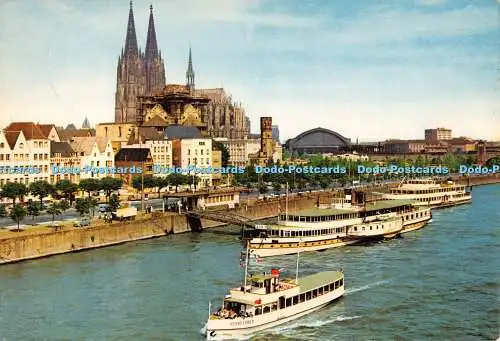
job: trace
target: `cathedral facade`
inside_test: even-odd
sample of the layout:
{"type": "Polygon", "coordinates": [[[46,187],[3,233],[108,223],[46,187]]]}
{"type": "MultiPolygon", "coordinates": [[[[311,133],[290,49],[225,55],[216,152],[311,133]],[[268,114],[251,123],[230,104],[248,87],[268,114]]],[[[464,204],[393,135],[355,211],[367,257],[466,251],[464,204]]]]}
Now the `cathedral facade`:
{"type": "Polygon", "coordinates": [[[196,126],[208,135],[213,137],[246,138],[250,131],[250,121],[240,103],[236,103],[222,88],[208,89],[195,89],[195,75],[192,58],[191,49],[189,49],[188,63],[185,85],[172,84],[166,85],[165,68],[157,43],[152,5],[150,9],[149,23],[146,44],[146,49],[144,53],[138,48],[132,3],[130,4],[125,46],[118,60],[117,75],[117,84],[115,102],[115,123],[132,123],[142,126],[154,126],[158,128],[171,124],[191,125],[196,126]]]}

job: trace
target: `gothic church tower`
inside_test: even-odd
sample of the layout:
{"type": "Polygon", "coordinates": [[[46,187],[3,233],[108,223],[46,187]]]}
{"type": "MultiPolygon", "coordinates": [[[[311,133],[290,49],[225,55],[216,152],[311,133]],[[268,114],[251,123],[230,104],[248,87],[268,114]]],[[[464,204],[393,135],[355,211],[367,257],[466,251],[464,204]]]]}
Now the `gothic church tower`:
{"type": "Polygon", "coordinates": [[[146,77],[147,82],[146,85],[146,93],[150,94],[154,91],[165,86],[166,82],[164,62],[161,56],[161,51],[158,50],[153,13],[153,8],[151,4],[150,8],[150,12],[146,45],[145,55],[146,77]]]}
{"type": "Polygon", "coordinates": [[[125,46],[118,60],[117,71],[117,86],[115,100],[115,122],[120,123],[128,122],[132,123],[136,123],[137,100],[137,96],[148,95],[157,88],[165,85],[165,72],[164,65],[160,52],[157,47],[156,35],[152,10],[152,5],[150,8],[150,14],[146,48],[146,54],[142,53],[138,46],[132,4],[131,0],[130,5],[125,46]]]}

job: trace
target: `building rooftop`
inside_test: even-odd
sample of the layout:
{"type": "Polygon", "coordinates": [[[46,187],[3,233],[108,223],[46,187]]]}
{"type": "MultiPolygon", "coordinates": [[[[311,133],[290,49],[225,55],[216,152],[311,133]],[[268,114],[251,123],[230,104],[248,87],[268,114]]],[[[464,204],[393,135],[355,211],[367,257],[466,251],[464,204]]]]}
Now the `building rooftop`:
{"type": "Polygon", "coordinates": [[[150,161],[151,158],[150,153],[150,149],[148,148],[128,148],[124,147],[126,148],[121,148],[115,157],[115,161],[121,161],[142,162],[146,162],[150,161]]]}
{"type": "Polygon", "coordinates": [[[39,139],[46,139],[46,137],[42,131],[39,125],[32,122],[13,122],[3,130],[6,132],[16,132],[22,131],[26,139],[26,140],[39,139]]]}
{"type": "Polygon", "coordinates": [[[92,149],[96,143],[100,151],[103,152],[106,148],[107,143],[107,139],[103,137],[89,136],[83,137],[73,137],[69,139],[69,143],[71,147],[74,151],[79,153],[84,152],[86,156],[91,153],[92,149]]]}
{"type": "Polygon", "coordinates": [[[51,157],[56,156],[54,155],[60,153],[62,157],[71,157],[74,152],[69,143],[65,142],[57,142],[51,141],[50,148],[51,153],[51,157]]]}
{"type": "Polygon", "coordinates": [[[72,139],[70,138],[79,137],[93,137],[92,130],[88,129],[65,129],[63,130],[58,130],[57,132],[61,141],[66,141],[72,139]]]}
{"type": "Polygon", "coordinates": [[[167,127],[166,128],[164,132],[165,136],[169,139],[175,139],[196,138],[203,138],[201,131],[197,128],[193,126],[171,125],[167,127]]]}

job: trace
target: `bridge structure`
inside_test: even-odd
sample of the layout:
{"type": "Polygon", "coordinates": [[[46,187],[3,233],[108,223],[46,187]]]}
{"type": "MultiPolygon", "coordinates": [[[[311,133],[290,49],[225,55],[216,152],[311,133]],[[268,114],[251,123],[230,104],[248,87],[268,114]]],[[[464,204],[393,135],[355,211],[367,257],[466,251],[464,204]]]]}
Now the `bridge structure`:
{"type": "Polygon", "coordinates": [[[251,229],[255,228],[255,225],[249,218],[239,215],[225,211],[207,211],[195,210],[193,211],[189,211],[185,213],[187,217],[192,230],[200,231],[204,228],[201,225],[201,219],[203,219],[225,223],[227,224],[238,225],[242,227],[242,229],[250,228],[251,229]]]}
{"type": "Polygon", "coordinates": [[[484,164],[489,161],[496,158],[500,158],[500,145],[489,145],[484,141],[479,141],[477,150],[478,148],[477,156],[479,163],[484,164]]]}

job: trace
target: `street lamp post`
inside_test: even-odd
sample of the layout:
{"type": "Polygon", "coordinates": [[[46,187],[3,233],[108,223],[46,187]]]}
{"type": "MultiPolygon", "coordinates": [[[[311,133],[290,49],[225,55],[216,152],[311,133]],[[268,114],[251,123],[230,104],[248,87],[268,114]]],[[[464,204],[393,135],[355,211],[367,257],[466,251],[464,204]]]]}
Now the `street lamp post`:
{"type": "MultiPolygon", "coordinates": [[[[141,156],[141,211],[144,211],[144,162],[141,156]]],[[[142,152],[142,140],[139,134],[139,139],[140,149],[142,152]]]]}

